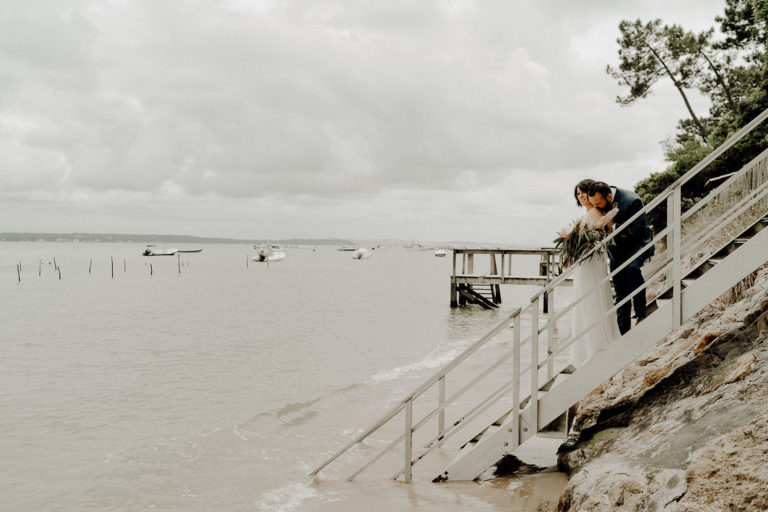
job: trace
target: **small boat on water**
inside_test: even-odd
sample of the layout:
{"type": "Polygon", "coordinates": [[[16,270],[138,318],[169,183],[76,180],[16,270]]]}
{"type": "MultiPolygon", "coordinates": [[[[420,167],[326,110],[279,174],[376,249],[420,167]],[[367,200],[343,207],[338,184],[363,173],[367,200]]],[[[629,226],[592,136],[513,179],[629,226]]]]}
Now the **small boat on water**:
{"type": "Polygon", "coordinates": [[[357,248],[354,252],[352,258],[355,259],[366,259],[370,256],[370,252],[366,249],[364,248],[357,248]]]}
{"type": "Polygon", "coordinates": [[[176,252],[181,253],[198,253],[202,252],[202,249],[186,249],[184,250],[180,249],[176,252]]]}
{"type": "Polygon", "coordinates": [[[445,257],[446,255],[446,251],[443,249],[438,249],[434,252],[434,256],[437,257],[445,257]]]}
{"type": "Polygon", "coordinates": [[[355,251],[357,248],[354,246],[348,245],[344,245],[338,248],[337,247],[337,251],[355,251]]]}
{"type": "Polygon", "coordinates": [[[283,260],[285,257],[285,252],[278,245],[268,244],[263,244],[259,245],[254,245],[254,248],[258,250],[257,255],[252,258],[252,261],[257,262],[275,262],[283,260]]]}
{"type": "Polygon", "coordinates": [[[176,254],[181,251],[174,248],[170,249],[166,248],[158,248],[153,245],[148,245],[146,249],[142,253],[143,256],[171,256],[176,254]]]}

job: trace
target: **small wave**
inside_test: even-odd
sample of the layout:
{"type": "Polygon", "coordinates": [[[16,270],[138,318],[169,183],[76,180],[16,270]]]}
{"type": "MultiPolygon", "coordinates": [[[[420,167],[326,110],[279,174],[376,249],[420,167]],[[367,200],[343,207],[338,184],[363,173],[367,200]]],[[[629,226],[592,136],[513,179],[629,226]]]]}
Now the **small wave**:
{"type": "Polygon", "coordinates": [[[369,384],[374,385],[389,381],[395,380],[406,374],[423,370],[432,369],[440,367],[454,359],[470,342],[465,342],[462,346],[453,348],[447,351],[443,348],[438,348],[434,350],[422,360],[409,364],[388,369],[381,370],[368,379],[369,384]]]}
{"type": "Polygon", "coordinates": [[[305,501],[317,496],[318,492],[305,484],[298,483],[294,483],[286,486],[263,493],[255,502],[255,507],[258,512],[291,512],[295,510],[305,501]]]}
{"type": "Polygon", "coordinates": [[[326,409],[331,406],[340,403],[346,402],[360,394],[367,385],[363,384],[352,384],[311,400],[288,404],[278,410],[276,414],[279,420],[285,424],[298,424],[318,414],[320,410],[326,409]]]}
{"type": "Polygon", "coordinates": [[[285,423],[295,423],[315,414],[317,413],[312,409],[312,406],[318,403],[322,400],[322,397],[311,400],[289,404],[277,411],[277,417],[285,423]]]}

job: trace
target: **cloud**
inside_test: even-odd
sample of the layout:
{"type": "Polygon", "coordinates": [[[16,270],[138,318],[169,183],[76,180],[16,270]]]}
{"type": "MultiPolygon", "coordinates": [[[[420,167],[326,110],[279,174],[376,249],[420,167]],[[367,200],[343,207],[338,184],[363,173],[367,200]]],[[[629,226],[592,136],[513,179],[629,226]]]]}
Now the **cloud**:
{"type": "MultiPolygon", "coordinates": [[[[582,173],[611,168],[626,185],[663,165],[658,143],[685,114],[673,91],[663,90],[637,109],[619,109],[614,102],[616,86],[603,70],[615,53],[616,26],[621,18],[686,13],[696,6],[695,25],[712,19],[722,6],[690,1],[675,7],[662,3],[598,2],[594,5],[570,2],[382,1],[323,0],[309,4],[292,0],[226,1],[19,0],[9,3],[0,24],[0,196],[23,210],[26,202],[54,201],[65,219],[78,219],[89,208],[106,208],[117,201],[126,208],[104,216],[100,231],[119,225],[136,232],[142,225],[117,216],[151,217],[155,201],[177,200],[180,217],[197,216],[201,202],[211,207],[205,215],[230,215],[217,223],[200,219],[210,230],[228,226],[229,236],[251,236],[248,211],[255,207],[282,212],[273,219],[276,236],[310,236],[305,219],[312,216],[338,228],[338,236],[376,236],[377,230],[395,236],[419,218],[425,229],[447,238],[466,238],[455,225],[457,205],[470,205],[480,212],[464,218],[485,226],[482,213],[508,189],[519,196],[496,212],[505,216],[534,215],[517,207],[521,197],[538,197],[536,187],[550,188],[549,201],[559,209],[570,202],[566,189],[554,180],[578,180],[582,173]]],[[[484,228],[485,238],[503,236],[503,230],[484,228]]],[[[24,215],[17,214],[19,230],[24,230],[24,215]]],[[[164,231],[179,228],[170,218],[164,231]]]]}

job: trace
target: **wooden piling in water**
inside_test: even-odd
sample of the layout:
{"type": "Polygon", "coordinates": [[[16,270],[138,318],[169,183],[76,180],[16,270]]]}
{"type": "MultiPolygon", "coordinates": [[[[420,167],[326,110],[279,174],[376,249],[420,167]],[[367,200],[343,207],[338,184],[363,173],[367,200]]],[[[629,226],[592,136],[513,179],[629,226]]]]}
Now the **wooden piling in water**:
{"type": "Polygon", "coordinates": [[[20,264],[17,264],[17,268],[18,280],[19,284],[21,281],[21,268],[20,264]]]}
{"type": "Polygon", "coordinates": [[[61,280],[61,273],[60,266],[57,266],[58,275],[58,279],[61,280]]]}
{"type": "Polygon", "coordinates": [[[89,275],[91,274],[92,270],[92,257],[89,262],[89,275]]]}
{"type": "Polygon", "coordinates": [[[151,262],[150,264],[150,274],[152,277],[153,273],[153,268],[151,262]]]}
{"type": "Polygon", "coordinates": [[[111,255],[110,259],[111,261],[111,277],[114,278],[114,259],[111,255]]]}
{"type": "Polygon", "coordinates": [[[181,254],[177,253],[177,259],[178,269],[178,273],[181,274],[181,266],[180,255],[181,254]]]}

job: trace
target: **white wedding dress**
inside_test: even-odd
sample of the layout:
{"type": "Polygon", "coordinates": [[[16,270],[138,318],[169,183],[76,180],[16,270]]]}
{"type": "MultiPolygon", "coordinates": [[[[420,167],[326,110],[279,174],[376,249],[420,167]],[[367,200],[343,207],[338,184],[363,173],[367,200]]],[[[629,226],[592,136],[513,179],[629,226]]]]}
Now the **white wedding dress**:
{"type": "MultiPolygon", "coordinates": [[[[573,318],[571,336],[577,335],[585,330],[588,326],[592,325],[588,332],[570,345],[572,363],[578,368],[598,352],[607,347],[609,343],[619,338],[620,334],[615,312],[603,316],[613,305],[612,296],[609,279],[595,288],[608,274],[605,253],[600,253],[579,264],[573,275],[573,294],[574,300],[589,294],[585,299],[578,303],[572,311],[573,318]]],[[[581,222],[587,222],[587,214],[585,214],[581,222]]]]}

